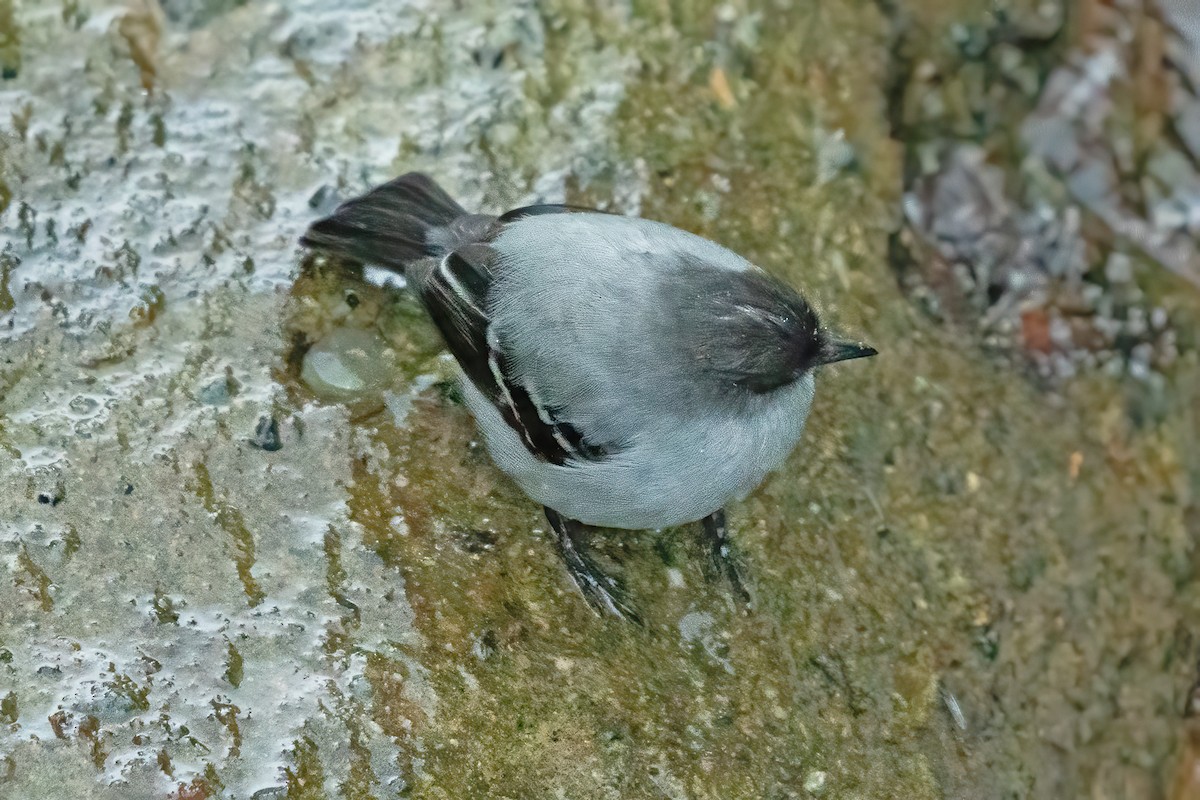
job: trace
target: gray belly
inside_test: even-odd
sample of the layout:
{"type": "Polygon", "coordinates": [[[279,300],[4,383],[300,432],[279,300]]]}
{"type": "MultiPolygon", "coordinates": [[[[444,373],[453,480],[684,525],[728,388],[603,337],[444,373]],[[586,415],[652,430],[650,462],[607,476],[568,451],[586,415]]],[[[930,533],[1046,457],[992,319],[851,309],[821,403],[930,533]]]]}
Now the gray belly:
{"type": "Polygon", "coordinates": [[[588,525],[630,529],[656,529],[695,521],[746,495],[786,458],[799,440],[812,398],[812,377],[806,375],[796,385],[768,399],[752,416],[697,419],[670,425],[646,425],[628,448],[601,460],[559,466],[534,458],[496,410],[469,382],[464,382],[464,396],[479,425],[492,458],[534,500],[588,525]]]}

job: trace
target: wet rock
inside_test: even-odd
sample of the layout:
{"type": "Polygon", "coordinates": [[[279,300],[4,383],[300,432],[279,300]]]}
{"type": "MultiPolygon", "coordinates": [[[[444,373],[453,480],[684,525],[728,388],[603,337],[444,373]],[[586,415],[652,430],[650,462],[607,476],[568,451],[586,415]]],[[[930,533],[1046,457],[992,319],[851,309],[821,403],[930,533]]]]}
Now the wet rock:
{"type": "Polygon", "coordinates": [[[497,542],[497,534],[492,531],[480,529],[456,531],[456,540],[459,547],[468,553],[477,554],[486,552],[494,549],[497,542]]]}
{"type": "Polygon", "coordinates": [[[340,201],[340,197],[336,187],[328,184],[324,184],[309,198],[308,203],[309,207],[320,214],[327,214],[337,206],[340,201]]]}
{"type": "Polygon", "coordinates": [[[814,797],[819,797],[825,794],[828,778],[827,773],[817,770],[813,770],[806,774],[803,784],[804,791],[814,797]]]}
{"type": "Polygon", "coordinates": [[[200,0],[196,3],[189,0],[162,0],[162,7],[168,20],[173,24],[186,28],[201,28],[216,18],[246,4],[247,0],[200,0]]]}
{"type": "Polygon", "coordinates": [[[1193,160],[1200,161],[1200,100],[1188,98],[1183,98],[1178,103],[1178,107],[1175,113],[1175,126],[1178,133],[1193,160]]]}
{"type": "Polygon", "coordinates": [[[846,140],[845,131],[840,130],[827,134],[822,133],[819,138],[817,153],[817,183],[826,183],[836,178],[839,174],[855,165],[857,161],[857,155],[853,145],[846,140]]]}
{"type": "Polygon", "coordinates": [[[27,491],[30,498],[43,505],[56,506],[66,499],[66,473],[61,465],[43,465],[32,470],[27,480],[27,491]]]}
{"type": "Polygon", "coordinates": [[[200,401],[208,405],[219,406],[227,405],[238,393],[241,383],[233,376],[232,369],[227,367],[223,376],[206,384],[198,391],[197,396],[200,401]]]}
{"type": "Polygon", "coordinates": [[[18,702],[18,698],[15,692],[10,691],[0,699],[0,723],[13,724],[18,721],[20,714],[18,702]]]}
{"type": "Polygon", "coordinates": [[[253,800],[281,800],[288,797],[290,793],[286,786],[279,786],[263,788],[257,791],[251,796],[253,800]]]}
{"type": "MultiPolygon", "coordinates": [[[[1104,363],[1137,377],[1169,367],[1175,356],[1175,333],[1139,324],[1153,311],[1144,287],[1155,280],[1145,272],[1147,261],[1200,288],[1200,254],[1187,235],[1193,197],[1200,198],[1200,178],[1191,157],[1154,136],[1140,162],[1132,154],[1138,143],[1118,127],[1114,110],[1135,81],[1148,81],[1138,47],[1153,47],[1154,23],[1138,28],[1140,11],[1122,8],[1104,16],[1084,49],[1072,51],[1028,100],[1024,118],[1001,122],[985,145],[961,142],[909,143],[922,157],[922,173],[914,177],[903,200],[908,229],[895,239],[909,290],[933,312],[952,321],[981,327],[989,346],[1022,351],[1044,376],[1062,380],[1104,363]],[[1018,130],[1026,155],[1017,174],[997,161],[1013,128],[1018,130]],[[1147,191],[1142,211],[1133,210],[1126,198],[1147,191]],[[1107,237],[1092,223],[1094,219],[1109,228],[1107,237]]],[[[1039,40],[1003,32],[1004,21],[995,36],[1007,44],[979,52],[1010,73],[1031,56],[1012,43],[1039,40]]],[[[1200,64],[1200,55],[1192,51],[1184,62],[1200,64]]],[[[963,30],[962,43],[975,41],[963,30]]]]}
{"type": "Polygon", "coordinates": [[[17,22],[13,0],[0,0],[0,78],[6,81],[16,79],[19,74],[21,63],[21,30],[17,22]]]}

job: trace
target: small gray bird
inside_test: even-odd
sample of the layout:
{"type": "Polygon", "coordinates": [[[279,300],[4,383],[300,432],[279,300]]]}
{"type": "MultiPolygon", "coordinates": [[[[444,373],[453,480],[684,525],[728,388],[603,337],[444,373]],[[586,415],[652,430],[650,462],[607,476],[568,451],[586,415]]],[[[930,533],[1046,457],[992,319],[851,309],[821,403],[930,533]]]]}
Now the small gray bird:
{"type": "Polygon", "coordinates": [[[590,557],[584,535],[586,526],[650,530],[701,520],[712,558],[741,597],[749,599],[728,548],[724,505],[747,494],[786,458],[799,440],[813,397],[816,366],[876,354],[871,347],[830,336],[801,295],[724,247],[666,224],[563,205],[533,205],[495,216],[468,213],[428,176],[411,172],[347,202],[309,228],[301,243],[346,259],[378,265],[405,275],[462,369],[462,391],[495,463],[544,508],[571,577],[594,608],[638,619],[620,583],[605,575],[590,557]]]}

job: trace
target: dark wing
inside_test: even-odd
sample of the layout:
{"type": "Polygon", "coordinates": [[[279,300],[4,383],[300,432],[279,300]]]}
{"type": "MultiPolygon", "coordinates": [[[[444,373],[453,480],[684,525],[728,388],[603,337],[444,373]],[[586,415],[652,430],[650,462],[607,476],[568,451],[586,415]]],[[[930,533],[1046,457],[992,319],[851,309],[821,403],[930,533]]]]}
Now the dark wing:
{"type": "Polygon", "coordinates": [[[527,217],[551,214],[584,212],[591,213],[610,213],[595,209],[586,207],[562,204],[537,204],[509,210],[498,218],[503,224],[527,217]]]}
{"type": "Polygon", "coordinates": [[[524,384],[512,378],[510,365],[487,315],[487,297],[492,281],[496,252],[482,243],[463,246],[445,257],[419,288],[422,302],[443,336],[449,349],[475,387],[495,405],[505,420],[521,437],[529,451],[543,460],[560,465],[569,460],[598,460],[607,454],[607,449],[588,443],[576,428],[558,419],[556,410],[542,406],[524,384]]]}

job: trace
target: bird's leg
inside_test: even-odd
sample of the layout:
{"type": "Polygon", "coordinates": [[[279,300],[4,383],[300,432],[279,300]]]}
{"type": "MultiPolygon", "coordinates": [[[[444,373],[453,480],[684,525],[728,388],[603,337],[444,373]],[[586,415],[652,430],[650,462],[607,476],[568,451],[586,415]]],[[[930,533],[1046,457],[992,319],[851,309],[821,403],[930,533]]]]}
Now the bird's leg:
{"type": "Polygon", "coordinates": [[[574,583],[592,607],[598,612],[626,618],[640,625],[642,621],[629,602],[623,586],[615,579],[605,574],[589,555],[587,543],[582,539],[587,527],[576,520],[568,519],[549,507],[545,507],[545,514],[555,534],[560,554],[574,583]]]}
{"type": "Polygon", "coordinates": [[[728,538],[728,531],[724,509],[719,509],[702,519],[702,523],[711,565],[717,574],[724,575],[731,585],[738,598],[744,603],[749,603],[751,598],[740,575],[728,538]]]}

